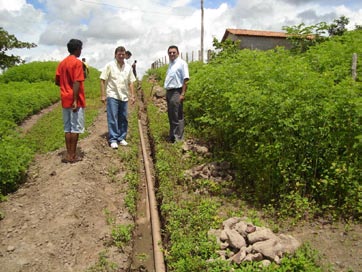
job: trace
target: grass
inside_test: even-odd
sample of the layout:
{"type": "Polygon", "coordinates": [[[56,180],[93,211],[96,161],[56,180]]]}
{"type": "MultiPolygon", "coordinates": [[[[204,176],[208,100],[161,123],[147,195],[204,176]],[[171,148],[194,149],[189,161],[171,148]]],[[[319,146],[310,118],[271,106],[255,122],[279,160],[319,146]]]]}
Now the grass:
{"type": "MultiPolygon", "coordinates": [[[[63,122],[62,120],[61,105],[59,104],[54,110],[42,116],[42,117],[31,129],[25,136],[26,139],[35,152],[44,153],[58,149],[65,145],[64,140],[63,122]],[[42,136],[46,133],[47,137],[42,136]]],[[[92,72],[93,76],[89,78],[85,81],[86,98],[85,121],[85,125],[86,129],[84,133],[80,135],[80,140],[88,136],[87,128],[92,124],[102,108],[102,104],[99,98],[99,84],[96,70],[92,72]]]]}
{"type": "MultiPolygon", "coordinates": [[[[308,247],[301,247],[296,255],[286,258],[281,266],[272,265],[268,268],[261,268],[257,263],[247,263],[240,266],[227,262],[219,261],[209,262],[208,260],[216,257],[217,245],[208,239],[207,231],[211,228],[218,228],[225,219],[233,216],[246,217],[256,226],[268,226],[268,219],[262,219],[261,212],[246,201],[242,199],[242,195],[232,182],[220,184],[210,180],[201,179],[196,181],[187,180],[184,171],[205,162],[218,161],[218,157],[202,158],[190,150],[186,156],[180,144],[170,144],[165,141],[168,131],[167,113],[162,112],[153,104],[150,96],[152,89],[152,85],[144,79],[142,85],[147,103],[147,109],[149,120],[150,132],[154,146],[156,182],[157,186],[157,198],[160,205],[165,255],[168,271],[257,271],[320,271],[317,261],[319,254],[308,247]]],[[[186,128],[186,135],[192,138],[192,129],[186,128]]],[[[271,221],[273,229],[279,228],[271,221]]]]}

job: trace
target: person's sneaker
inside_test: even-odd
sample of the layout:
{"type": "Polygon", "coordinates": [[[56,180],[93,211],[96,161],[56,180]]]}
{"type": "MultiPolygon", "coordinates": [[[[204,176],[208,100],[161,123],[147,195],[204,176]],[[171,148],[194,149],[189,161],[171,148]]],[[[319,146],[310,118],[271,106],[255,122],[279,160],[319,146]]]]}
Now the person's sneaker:
{"type": "Polygon", "coordinates": [[[117,149],[118,148],[118,144],[116,142],[112,142],[111,145],[110,145],[112,149],[117,149]]]}
{"type": "Polygon", "coordinates": [[[125,141],[125,140],[121,140],[120,143],[120,145],[125,146],[129,144],[125,141]]]}

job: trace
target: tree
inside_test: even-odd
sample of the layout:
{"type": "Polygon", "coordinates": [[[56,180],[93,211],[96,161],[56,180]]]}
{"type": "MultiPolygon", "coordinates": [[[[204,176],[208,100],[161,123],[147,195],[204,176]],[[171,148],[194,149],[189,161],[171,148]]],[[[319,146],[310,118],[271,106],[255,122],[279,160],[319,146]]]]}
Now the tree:
{"type": "Polygon", "coordinates": [[[302,53],[308,50],[309,47],[316,45],[327,40],[332,36],[343,35],[347,31],[346,27],[349,22],[349,18],[342,16],[338,19],[336,19],[329,25],[325,22],[321,22],[315,25],[307,26],[303,23],[296,26],[284,26],[283,28],[287,33],[290,41],[292,45],[292,52],[297,53],[302,53]]]}
{"type": "Polygon", "coordinates": [[[315,25],[307,26],[303,23],[296,26],[284,26],[283,29],[288,33],[288,40],[292,43],[292,47],[291,51],[295,53],[302,53],[308,50],[308,48],[324,41],[327,39],[327,31],[329,27],[325,22],[321,22],[315,25]]]}
{"type": "Polygon", "coordinates": [[[330,36],[339,36],[343,35],[345,31],[347,31],[346,27],[349,23],[349,18],[345,17],[346,16],[342,16],[338,19],[335,19],[331,25],[329,27],[328,32],[330,36]]]}
{"type": "Polygon", "coordinates": [[[13,49],[28,48],[28,49],[38,46],[34,43],[31,43],[19,41],[14,35],[10,34],[5,30],[1,27],[0,28],[0,69],[3,70],[21,63],[25,63],[25,61],[20,58],[20,56],[11,55],[7,55],[5,51],[13,49]]]}

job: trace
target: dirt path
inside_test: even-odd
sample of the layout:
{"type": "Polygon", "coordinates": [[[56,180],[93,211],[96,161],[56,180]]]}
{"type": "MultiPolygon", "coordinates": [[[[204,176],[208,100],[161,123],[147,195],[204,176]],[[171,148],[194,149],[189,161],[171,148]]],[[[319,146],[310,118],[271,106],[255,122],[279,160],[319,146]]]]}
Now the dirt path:
{"type": "Polygon", "coordinates": [[[128,213],[123,203],[124,195],[127,190],[127,184],[114,181],[121,180],[125,173],[120,172],[121,164],[116,154],[122,150],[115,151],[109,148],[106,141],[107,129],[106,116],[105,112],[101,112],[98,118],[89,129],[90,134],[87,138],[80,141],[79,147],[84,159],[74,164],[65,164],[61,162],[64,149],[44,155],[38,156],[30,167],[28,180],[21,189],[9,197],[7,202],[0,203],[0,209],[6,217],[0,221],[0,270],[8,272],[47,271],[58,272],[75,271],[84,271],[98,261],[100,252],[106,252],[110,262],[118,263],[120,272],[129,267],[131,248],[127,247],[121,252],[115,247],[109,245],[111,226],[107,224],[106,218],[111,216],[119,224],[128,224],[133,223],[133,219],[128,213]]]}

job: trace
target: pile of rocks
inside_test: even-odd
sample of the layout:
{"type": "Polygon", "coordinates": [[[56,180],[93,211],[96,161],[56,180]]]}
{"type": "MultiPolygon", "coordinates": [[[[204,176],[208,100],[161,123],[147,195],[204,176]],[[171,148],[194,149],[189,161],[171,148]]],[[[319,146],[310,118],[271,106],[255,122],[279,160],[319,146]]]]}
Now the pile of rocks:
{"type": "Polygon", "coordinates": [[[238,217],[232,217],[223,222],[222,229],[211,229],[209,232],[209,237],[216,237],[216,241],[220,245],[220,249],[218,252],[220,259],[230,261],[237,264],[254,261],[260,262],[264,266],[268,266],[273,262],[280,264],[282,257],[286,254],[293,254],[300,245],[300,242],[290,235],[281,234],[277,235],[267,228],[263,227],[258,227],[238,217]]]}
{"type": "Polygon", "coordinates": [[[206,163],[199,165],[196,166],[190,169],[185,171],[185,175],[193,179],[207,179],[217,181],[230,181],[234,179],[234,173],[231,169],[230,164],[229,162],[209,162],[211,163],[206,163]]]}
{"type": "Polygon", "coordinates": [[[166,90],[160,86],[156,85],[152,87],[152,94],[153,102],[158,108],[160,112],[167,112],[166,94],[166,90]]]}

